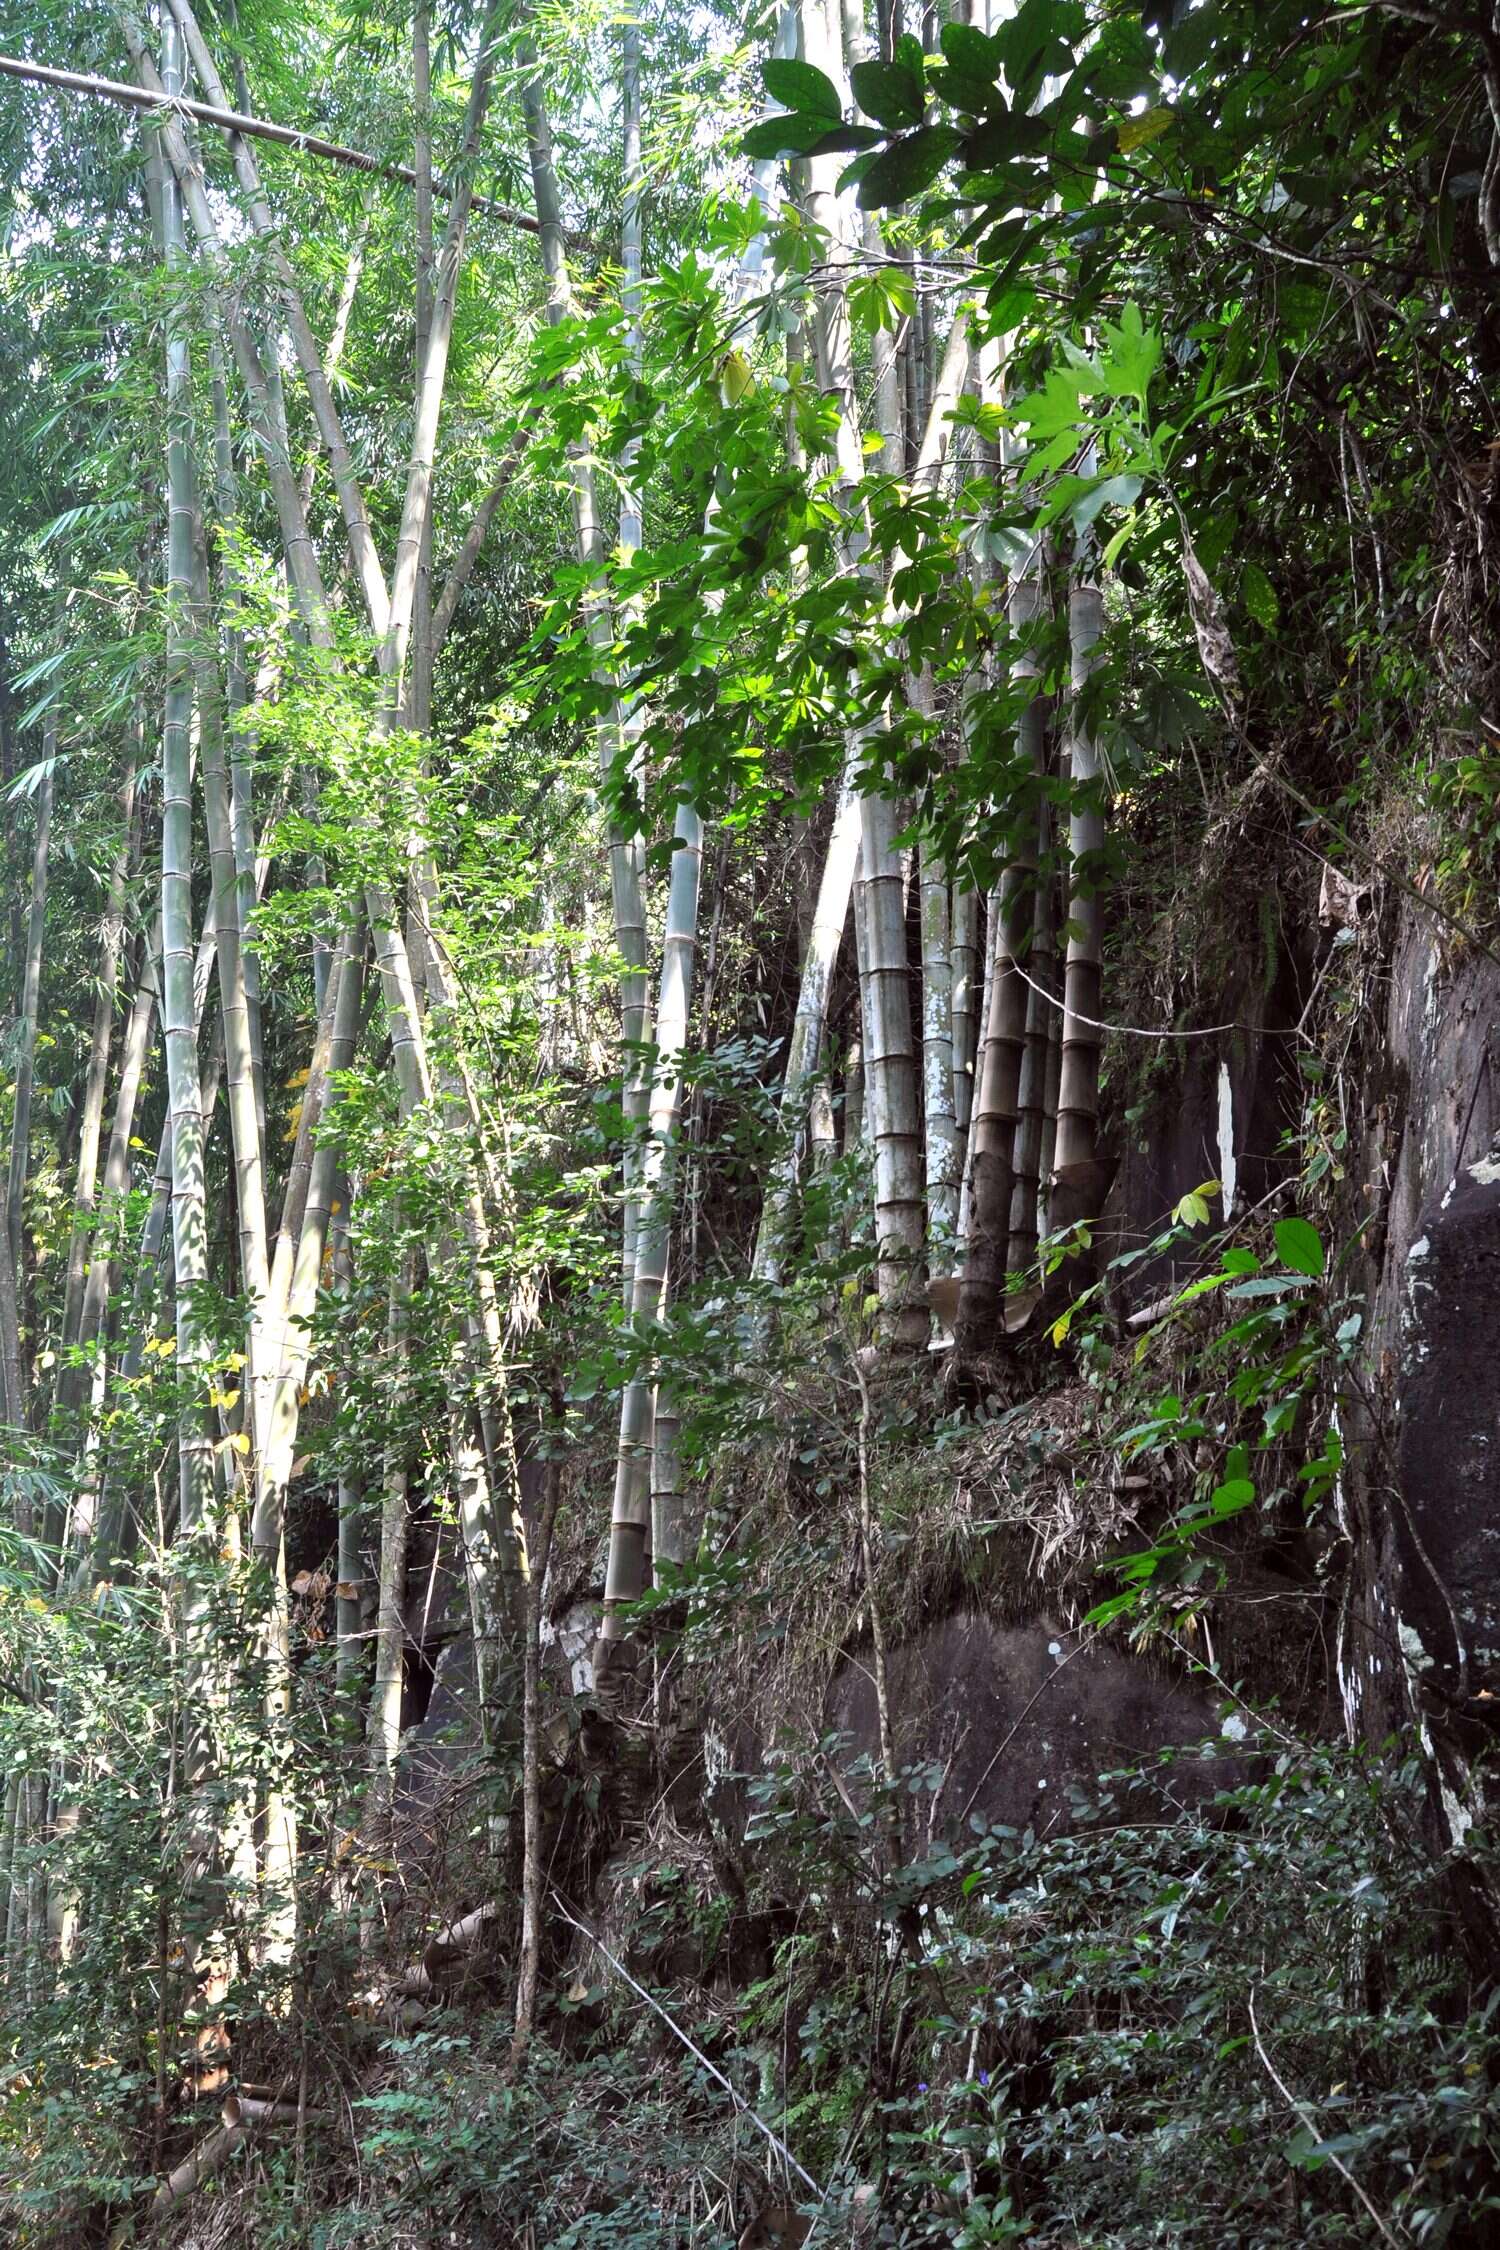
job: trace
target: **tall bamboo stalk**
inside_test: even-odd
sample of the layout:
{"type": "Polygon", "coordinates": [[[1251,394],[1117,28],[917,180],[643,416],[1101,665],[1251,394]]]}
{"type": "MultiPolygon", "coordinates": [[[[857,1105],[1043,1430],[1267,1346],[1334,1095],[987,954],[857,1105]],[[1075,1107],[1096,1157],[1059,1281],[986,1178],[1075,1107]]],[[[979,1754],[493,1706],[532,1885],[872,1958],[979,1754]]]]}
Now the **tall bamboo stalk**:
{"type": "Polygon", "coordinates": [[[1069,838],[1071,873],[1054,1169],[1054,1186],[1068,1192],[1070,1220],[1096,1215],[1083,1207],[1096,1186],[1102,968],[1102,856],[1106,838],[1099,751],[1076,705],[1097,660],[1096,648],[1103,626],[1103,595],[1091,572],[1076,579],[1069,596],[1069,633],[1074,704],[1068,736],[1070,801],[1069,838]]]}
{"type": "MultiPolygon", "coordinates": [[[[169,316],[166,355],[167,469],[167,680],[162,741],[162,1019],[171,1127],[172,1220],[179,1378],[187,1391],[179,1435],[179,1521],[184,1535],[195,1531],[210,1507],[213,1485],[208,1430],[200,1402],[192,1393],[208,1351],[195,1294],[207,1281],[204,1142],[193,992],[192,884],[193,878],[192,766],[189,733],[192,710],[193,493],[190,359],[185,309],[178,303],[169,316]]],[[[181,191],[170,170],[163,182],[163,233],[167,269],[181,281],[187,260],[181,191]]],[[[182,91],[181,51],[175,27],[169,21],[164,27],[162,84],[169,97],[182,91]]]]}
{"type": "Polygon", "coordinates": [[[962,1172],[974,1090],[974,1071],[982,980],[981,903],[980,893],[965,880],[956,880],[953,887],[950,932],[951,970],[951,1031],[953,1066],[953,1105],[958,1165],[962,1172]]]}
{"type": "MultiPolygon", "coordinates": [[[[616,951],[620,959],[621,1048],[628,1138],[633,1142],[647,1107],[642,1068],[648,1034],[649,991],[644,880],[644,839],[610,824],[611,904],[616,951]]],[[[535,48],[528,38],[520,49],[527,71],[522,91],[532,181],[547,288],[547,319],[555,325],[570,315],[572,304],[561,203],[550,128],[535,48]]],[[[584,622],[601,681],[612,678],[615,630],[603,575],[606,552],[592,464],[585,446],[575,444],[569,455],[576,553],[589,578],[583,601],[584,622]]],[[[618,767],[629,768],[630,744],[626,715],[617,698],[595,724],[601,779],[608,785],[618,767]]],[[[622,1285],[633,1291],[640,1174],[632,1146],[625,1162],[622,1228],[622,1285]]]]}
{"type": "Polygon", "coordinates": [[[409,1325],[409,1276],[405,1274],[391,1283],[387,1330],[388,1392],[394,1406],[397,1426],[387,1443],[383,1486],[374,1680],[368,1715],[368,1792],[364,1822],[365,1848],[381,1852],[387,1845],[397,1763],[404,1678],[406,1565],[409,1525],[409,1477],[406,1434],[402,1422],[409,1325]]]}
{"type": "Polygon", "coordinates": [[[259,955],[251,922],[257,898],[251,745],[243,714],[248,692],[243,637],[233,614],[240,590],[230,548],[238,527],[238,496],[227,388],[218,334],[210,338],[214,427],[215,494],[225,550],[221,558],[220,585],[226,611],[224,691],[225,721],[228,736],[230,829],[235,872],[237,941],[246,1012],[257,1125],[264,1160],[266,1137],[266,1112],[259,955]]]}
{"type": "Polygon", "coordinates": [[[61,1342],[64,1357],[77,1341],[82,1313],[89,1240],[94,1227],[99,1170],[99,1158],[124,928],[126,886],[135,840],[135,793],[141,719],[136,715],[131,761],[120,795],[121,833],[112,864],[100,935],[98,983],[80,1116],[79,1145],[74,1177],[73,1218],[64,1291],[61,1342]]]}
{"type": "MultiPolygon", "coordinates": [[[[933,1277],[949,1278],[956,1271],[958,1256],[959,1151],[954,1104],[952,906],[947,870],[931,838],[923,836],[919,848],[919,881],[922,976],[922,1075],[929,1266],[933,1277]]],[[[913,703],[931,717],[932,695],[930,678],[913,682],[913,703]]]]}
{"type": "Polygon", "coordinates": [[[1046,1136],[1049,1062],[1056,1007],[1056,882],[1046,863],[1051,841],[1050,809],[1044,802],[1039,810],[1037,827],[1039,872],[1034,891],[1032,923],[1027,962],[1028,984],[1025,1041],[1018,1091],[1018,1112],[1008,1268],[1012,1273],[1027,1270],[1035,1256],[1039,1238],[1044,1141],[1046,1136]]]}
{"type": "Polygon", "coordinates": [[[779,1104],[779,1144],[770,1169],[751,1271],[757,1281],[772,1285],[781,1278],[800,1165],[801,1139],[810,1086],[820,1067],[829,991],[842,942],[861,845],[861,810],[851,763],[841,781],[807,942],[779,1104]]]}
{"type": "MultiPolygon", "coordinates": [[[[957,1332],[961,1354],[981,1357],[992,1349],[1003,1331],[1005,1282],[1016,1171],[1016,1139],[1029,992],[1019,967],[1029,949],[1036,875],[1033,807],[1018,808],[1008,862],[992,901],[989,989],[979,1076],[969,1134],[971,1182],[957,1332]]],[[[1044,750],[1044,705],[1034,695],[1019,723],[1021,750],[1037,772],[1044,750]]],[[[1022,576],[1012,590],[1012,621],[1033,609],[1040,593],[1022,576]]]]}
{"type": "MultiPolygon", "coordinates": [[[[640,1216],[630,1314],[644,1345],[663,1312],[674,1201],[676,1144],[681,1108],[681,1064],[689,1022],[702,858],[702,825],[694,805],[683,800],[676,817],[658,1007],[656,1051],[648,1117],[649,1136],[643,1153],[640,1216]]],[[[653,1378],[643,1362],[629,1380],[622,1395],[614,1500],[596,1674],[602,1686],[615,1645],[629,1639],[624,1611],[644,1590],[646,1544],[650,1533],[650,1415],[653,1378]]]]}
{"type": "Polygon", "coordinates": [[[198,630],[194,666],[215,929],[216,969],[225,1057],[225,1078],[235,1178],[241,1285],[249,1306],[246,1342],[249,1380],[244,1389],[250,1410],[245,1419],[258,1461],[265,1400],[263,1330],[270,1284],[262,1143],[244,955],[240,926],[240,898],[218,670],[208,637],[210,592],[206,537],[200,514],[195,510],[195,588],[198,630]]]}
{"type": "MultiPolygon", "coordinates": [[[[308,321],[297,283],[261,185],[258,165],[250,139],[232,132],[226,135],[253,229],[268,245],[289,333],[328,458],[341,509],[350,556],[376,632],[389,602],[364,501],[321,358],[308,321]]],[[[187,0],[167,0],[172,14],[211,105],[221,109],[230,108],[210,50],[187,0]]]]}
{"type": "Polygon", "coordinates": [[[17,1025],[17,1055],[6,1209],[11,1258],[19,1287],[23,1273],[23,1211],[29,1160],[30,1126],[45,928],[54,768],[58,742],[58,713],[55,703],[48,713],[43,742],[43,773],[35,796],[36,816],[28,914],[17,1025]]]}

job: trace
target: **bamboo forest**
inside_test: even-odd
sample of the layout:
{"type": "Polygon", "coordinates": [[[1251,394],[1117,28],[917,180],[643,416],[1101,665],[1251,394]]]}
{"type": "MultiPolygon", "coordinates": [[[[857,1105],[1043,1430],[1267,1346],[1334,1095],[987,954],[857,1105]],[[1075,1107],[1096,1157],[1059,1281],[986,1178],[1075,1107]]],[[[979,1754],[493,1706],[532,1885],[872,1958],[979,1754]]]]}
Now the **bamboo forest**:
{"type": "Polygon", "coordinates": [[[4,0],[0,57],[0,2244],[26,2250],[798,2250],[1500,2246],[1500,5],[1441,0],[4,0]]]}

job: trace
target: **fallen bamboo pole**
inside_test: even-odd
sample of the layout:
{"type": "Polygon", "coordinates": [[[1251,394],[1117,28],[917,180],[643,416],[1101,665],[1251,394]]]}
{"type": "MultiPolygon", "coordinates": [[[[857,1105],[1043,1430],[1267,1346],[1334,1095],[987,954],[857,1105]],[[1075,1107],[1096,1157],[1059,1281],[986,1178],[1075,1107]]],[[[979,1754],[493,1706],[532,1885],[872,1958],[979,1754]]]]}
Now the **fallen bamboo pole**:
{"type": "MultiPolygon", "coordinates": [[[[313,157],[414,186],[417,175],[411,167],[389,162],[314,134],[182,96],[166,101],[146,88],[90,74],[64,70],[15,57],[0,55],[0,74],[56,89],[111,101],[141,111],[172,110],[232,134],[263,140],[313,157]]],[[[471,208],[534,234],[540,232],[538,220],[514,207],[475,194],[471,208]]],[[[433,181],[434,192],[448,197],[455,191],[446,182],[433,181]]]]}

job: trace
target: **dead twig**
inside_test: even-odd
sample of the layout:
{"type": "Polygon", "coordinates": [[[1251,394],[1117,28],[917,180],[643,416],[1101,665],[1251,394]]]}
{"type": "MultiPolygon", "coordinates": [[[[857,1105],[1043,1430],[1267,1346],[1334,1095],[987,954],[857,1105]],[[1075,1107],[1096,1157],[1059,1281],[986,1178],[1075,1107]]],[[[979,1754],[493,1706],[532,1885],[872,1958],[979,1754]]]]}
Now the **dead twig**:
{"type": "Polygon", "coordinates": [[[1382,2217],[1369,2195],[1335,2151],[1324,2142],[1313,2114],[1295,2095],[1277,2071],[1266,2050],[1259,2030],[1252,1989],[1248,2001],[1249,2017],[1255,2049],[1261,2063],[1272,2083],[1305,2128],[1313,2137],[1368,2214],[1382,2240],[1398,2250],[1401,2243],[1409,2241],[1405,2233],[1397,2235],[1382,2217]]]}

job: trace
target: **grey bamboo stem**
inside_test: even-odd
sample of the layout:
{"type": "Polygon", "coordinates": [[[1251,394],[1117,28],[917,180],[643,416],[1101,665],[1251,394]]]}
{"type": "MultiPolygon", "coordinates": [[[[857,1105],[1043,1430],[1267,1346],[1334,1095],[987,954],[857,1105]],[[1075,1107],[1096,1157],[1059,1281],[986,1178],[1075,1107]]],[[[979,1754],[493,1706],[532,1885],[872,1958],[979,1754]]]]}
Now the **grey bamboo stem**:
{"type": "Polygon", "coordinates": [[[80,1122],[79,1149],[74,1179],[73,1220],[65,1285],[61,1338],[64,1355],[78,1340],[82,1315],[89,1244],[96,1220],[100,1148],[122,949],[126,884],[134,845],[135,779],[133,743],[132,767],[121,789],[121,836],[112,865],[100,939],[98,983],[80,1122]]]}
{"type": "MultiPolygon", "coordinates": [[[[681,1063],[689,1021],[702,855],[702,828],[696,809],[686,801],[678,806],[670,880],[657,1023],[657,1050],[650,1097],[649,1134],[642,1161],[640,1215],[630,1316],[645,1343],[662,1317],[674,1200],[676,1140],[681,1110],[681,1063]]],[[[628,1380],[622,1398],[614,1500],[597,1671],[604,1672],[610,1645],[629,1638],[623,1611],[644,1591],[646,1547],[650,1529],[650,1373],[644,1365],[628,1380]]]]}
{"type": "MultiPolygon", "coordinates": [[[[191,375],[184,313],[179,306],[170,317],[167,340],[168,553],[167,686],[162,742],[162,1024],[167,1057],[178,1370],[190,1387],[207,1351],[195,1294],[207,1280],[203,1123],[193,993],[192,888],[192,771],[189,731],[192,703],[193,500],[191,442],[191,375]]],[[[179,1443],[179,1521],[184,1534],[195,1531],[212,1501],[212,1471],[207,1425],[199,1402],[190,1396],[184,1407],[179,1443]]],[[[163,181],[163,233],[168,269],[180,275],[186,264],[182,200],[177,178],[169,174],[163,181]]],[[[170,23],[164,27],[163,87],[171,96],[181,91],[182,75],[177,33],[170,23]]]]}
{"type": "Polygon", "coordinates": [[[17,1027],[18,1039],[12,1130],[5,1215],[12,1260],[19,1286],[23,1275],[23,1211],[29,1160],[30,1125],[45,926],[53,790],[52,769],[58,745],[58,717],[55,705],[48,715],[43,744],[44,773],[36,794],[36,819],[27,926],[17,1027]]]}
{"type": "Polygon", "coordinates": [[[1074,585],[1069,598],[1069,628],[1075,708],[1069,732],[1071,880],[1054,1168],[1054,1182],[1087,1196],[1093,1182],[1088,1171],[1097,1159],[1102,965],[1102,858],[1105,836],[1101,767],[1096,746],[1075,705],[1097,661],[1096,648],[1103,625],[1103,597],[1097,584],[1085,580],[1074,585]]]}
{"type": "MultiPolygon", "coordinates": [[[[229,147],[254,232],[267,244],[293,346],[334,479],[351,557],[375,631],[388,607],[388,597],[362,495],[325,372],[293,272],[262,189],[257,161],[249,137],[230,131],[229,147]]],[[[167,1],[210,102],[221,111],[228,110],[225,92],[188,0],[167,1]]]]}

